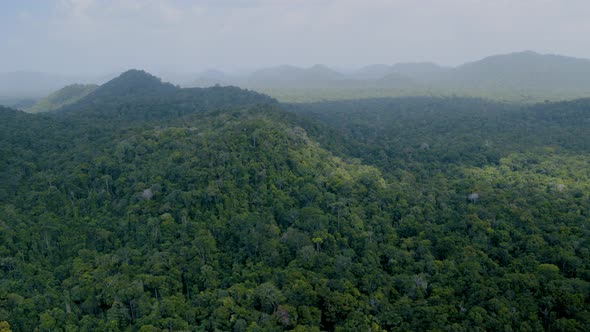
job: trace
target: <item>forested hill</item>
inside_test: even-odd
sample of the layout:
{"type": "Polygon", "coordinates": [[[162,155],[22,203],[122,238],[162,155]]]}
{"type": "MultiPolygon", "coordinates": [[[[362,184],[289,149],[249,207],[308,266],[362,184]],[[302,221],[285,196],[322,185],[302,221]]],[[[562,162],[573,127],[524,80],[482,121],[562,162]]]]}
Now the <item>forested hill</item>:
{"type": "MultiPolygon", "coordinates": [[[[339,259],[351,265],[354,250],[365,251],[365,238],[353,234],[386,227],[376,222],[387,215],[377,211],[368,212],[365,201],[387,189],[377,169],[345,162],[315,145],[301,128],[293,127],[274,105],[248,107],[248,91],[220,88],[177,91],[165,86],[163,99],[173,93],[185,99],[196,98],[191,92],[210,92],[192,112],[172,120],[175,101],[162,113],[149,109],[153,117],[160,116],[158,123],[141,122],[124,126],[108,125],[97,133],[88,134],[89,122],[80,115],[100,110],[103,123],[133,119],[147,107],[139,97],[144,89],[133,90],[132,99],[113,102],[109,97],[96,98],[101,89],[76,105],[94,105],[95,109],[71,106],[55,115],[38,116],[6,109],[1,111],[3,177],[0,201],[0,271],[3,281],[0,285],[0,321],[7,321],[14,331],[49,330],[143,330],[281,330],[297,328],[304,330],[332,329],[354,310],[341,311],[335,297],[322,315],[317,287],[323,287],[321,299],[335,296],[327,282],[307,274],[317,268],[318,277],[322,275],[323,263],[335,259],[335,252],[349,253],[339,259]],[[120,116],[108,118],[116,110],[120,116]]],[[[373,326],[368,311],[353,320],[373,326]]]]}
{"type": "Polygon", "coordinates": [[[141,71],[127,72],[82,99],[51,114],[29,114],[0,107],[0,329],[19,331],[267,331],[584,331],[590,324],[590,213],[589,100],[541,104],[530,108],[463,98],[402,98],[283,106],[266,96],[237,88],[179,89],[141,71]]]}
{"type": "Polygon", "coordinates": [[[234,107],[246,107],[250,106],[277,103],[274,99],[262,94],[233,87],[187,88],[182,89],[171,84],[162,82],[159,78],[140,70],[129,70],[118,77],[106,83],[75,103],[66,106],[55,112],[70,117],[78,117],[93,121],[111,122],[115,120],[128,125],[134,121],[158,120],[178,118],[184,115],[201,111],[234,107]]]}

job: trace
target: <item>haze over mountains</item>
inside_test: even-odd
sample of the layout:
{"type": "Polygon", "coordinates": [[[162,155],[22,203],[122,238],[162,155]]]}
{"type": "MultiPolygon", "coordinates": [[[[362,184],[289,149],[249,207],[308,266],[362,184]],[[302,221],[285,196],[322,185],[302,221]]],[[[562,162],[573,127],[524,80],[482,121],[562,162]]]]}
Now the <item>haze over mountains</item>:
{"type": "Polygon", "coordinates": [[[281,66],[262,69],[246,76],[233,76],[217,72],[205,72],[187,86],[207,86],[213,84],[225,85],[230,84],[248,88],[271,89],[308,89],[312,88],[333,89],[405,89],[410,94],[424,94],[425,92],[478,94],[482,93],[508,96],[514,93],[540,94],[544,92],[550,92],[548,97],[552,97],[555,93],[583,95],[590,91],[590,60],[557,55],[545,55],[529,51],[492,56],[455,67],[445,67],[432,63],[402,63],[391,65],[380,64],[367,66],[349,74],[344,74],[323,65],[318,65],[308,68],[302,68],[291,66],[281,66]]]}
{"type": "MultiPolygon", "coordinates": [[[[208,70],[196,75],[168,75],[172,82],[186,87],[235,86],[263,92],[283,101],[309,101],[329,99],[347,99],[371,97],[422,95],[462,95],[521,102],[569,99],[590,96],[590,60],[557,55],[540,54],[530,51],[496,55],[455,67],[445,67],[429,62],[369,65],[354,71],[342,72],[325,65],[316,65],[306,68],[287,65],[263,68],[247,74],[233,74],[214,69],[208,70]]],[[[0,73],[0,104],[38,112],[51,110],[56,101],[41,100],[37,106],[31,99],[39,99],[72,83],[103,82],[112,75],[96,78],[71,77],[31,72],[0,73]]],[[[65,94],[75,100],[71,90],[56,94],[65,94]]]]}

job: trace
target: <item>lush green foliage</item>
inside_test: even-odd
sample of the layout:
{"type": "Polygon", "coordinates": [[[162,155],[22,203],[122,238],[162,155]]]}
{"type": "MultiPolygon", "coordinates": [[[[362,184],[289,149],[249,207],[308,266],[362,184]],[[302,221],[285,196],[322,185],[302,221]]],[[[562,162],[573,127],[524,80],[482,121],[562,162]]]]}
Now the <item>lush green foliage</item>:
{"type": "Polygon", "coordinates": [[[34,115],[0,108],[0,330],[27,331],[193,331],[382,331],[451,331],[520,330],[583,331],[590,323],[590,239],[587,226],[590,203],[588,140],[588,100],[523,108],[471,99],[408,98],[313,104],[302,106],[279,105],[270,98],[236,88],[178,89],[134,70],[53,115],[34,115]]]}
{"type": "Polygon", "coordinates": [[[31,107],[27,108],[27,112],[36,113],[54,111],[68,105],[75,103],[95,90],[99,86],[92,84],[87,85],[79,84],[73,84],[65,87],[40,100],[31,107]]]}

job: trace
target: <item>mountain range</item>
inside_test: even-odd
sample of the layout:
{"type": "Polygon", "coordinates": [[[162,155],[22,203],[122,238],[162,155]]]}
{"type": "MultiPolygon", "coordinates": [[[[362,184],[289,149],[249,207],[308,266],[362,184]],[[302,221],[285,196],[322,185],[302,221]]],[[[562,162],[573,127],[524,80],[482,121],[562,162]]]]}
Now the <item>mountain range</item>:
{"type": "MultiPolygon", "coordinates": [[[[496,55],[455,67],[445,67],[429,62],[416,63],[380,64],[367,66],[352,72],[341,72],[324,65],[316,65],[306,68],[287,65],[260,69],[249,74],[233,75],[217,70],[208,70],[181,85],[187,87],[236,86],[266,93],[282,101],[309,101],[331,99],[351,99],[369,97],[424,95],[461,95],[522,102],[578,98],[590,95],[590,60],[557,55],[541,54],[530,51],[496,55]]],[[[41,73],[21,72],[0,75],[0,104],[35,111],[47,110],[60,103],[63,98],[76,100],[75,89],[70,88],[58,92],[44,100],[36,100],[39,104],[35,107],[35,99],[75,82],[74,78],[51,75],[41,73]]]]}
{"type": "Polygon", "coordinates": [[[262,90],[271,93],[275,90],[311,90],[315,89],[336,90],[340,89],[359,90],[381,89],[404,90],[410,94],[446,94],[451,93],[506,97],[514,95],[534,95],[539,98],[544,94],[549,99],[561,96],[584,96],[590,93],[590,60],[557,55],[540,54],[530,51],[491,56],[455,67],[445,67],[432,63],[400,63],[392,65],[370,65],[348,74],[342,73],[323,65],[317,65],[307,68],[291,66],[283,66],[261,69],[248,75],[234,76],[215,71],[215,75],[205,72],[187,86],[231,85],[262,90]]]}

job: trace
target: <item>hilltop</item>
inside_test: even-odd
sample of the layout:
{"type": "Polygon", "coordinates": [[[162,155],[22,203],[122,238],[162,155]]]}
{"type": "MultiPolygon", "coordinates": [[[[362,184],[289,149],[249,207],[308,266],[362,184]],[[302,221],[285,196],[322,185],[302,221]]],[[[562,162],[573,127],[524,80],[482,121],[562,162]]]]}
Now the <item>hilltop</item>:
{"type": "Polygon", "coordinates": [[[99,87],[81,99],[56,111],[58,115],[76,116],[89,120],[111,121],[116,118],[121,124],[131,124],[135,121],[159,120],[169,118],[177,118],[187,114],[213,109],[221,109],[227,107],[246,107],[259,104],[271,104],[276,102],[272,98],[255,92],[232,87],[188,88],[181,88],[166,82],[142,70],[129,70],[99,87]]]}

